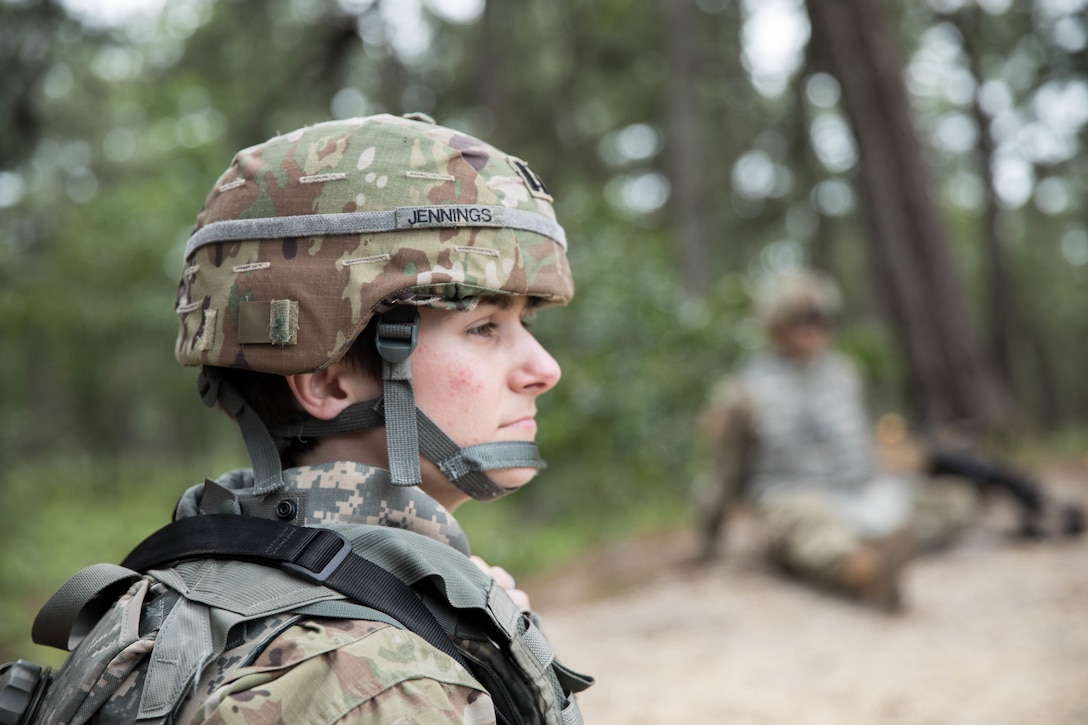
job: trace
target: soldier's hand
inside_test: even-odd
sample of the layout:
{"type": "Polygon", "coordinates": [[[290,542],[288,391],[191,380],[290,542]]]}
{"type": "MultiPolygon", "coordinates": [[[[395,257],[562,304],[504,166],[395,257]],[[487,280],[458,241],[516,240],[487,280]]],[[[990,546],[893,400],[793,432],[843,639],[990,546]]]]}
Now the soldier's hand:
{"type": "Polygon", "coordinates": [[[482,571],[492,577],[506,591],[517,606],[523,611],[530,611],[531,607],[529,598],[527,593],[517,588],[514,578],[503,567],[491,566],[480,557],[474,555],[470,558],[482,571]]]}

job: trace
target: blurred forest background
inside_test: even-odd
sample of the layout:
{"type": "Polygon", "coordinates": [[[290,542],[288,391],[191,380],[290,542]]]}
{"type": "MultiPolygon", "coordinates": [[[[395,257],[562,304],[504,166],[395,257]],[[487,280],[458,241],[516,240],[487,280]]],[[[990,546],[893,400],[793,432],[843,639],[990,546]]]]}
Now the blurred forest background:
{"type": "Polygon", "coordinates": [[[578,290],[573,306],[541,315],[534,329],[564,367],[563,384],[541,400],[541,448],[551,467],[527,491],[491,507],[466,506],[462,516],[480,554],[513,568],[555,561],[605,537],[684,521],[694,415],[710,382],[762,341],[746,297],[764,276],[806,263],[832,272],[846,292],[841,341],[871,382],[873,412],[898,411],[920,432],[949,421],[970,420],[1004,447],[1084,456],[1088,411],[1088,297],[1088,155],[1088,2],[1082,0],[554,0],[547,2],[457,0],[0,0],[0,493],[0,607],[20,615],[0,627],[0,660],[28,655],[27,618],[76,566],[120,558],[138,540],[166,522],[180,489],[246,461],[233,426],[198,403],[194,370],[181,370],[173,359],[174,297],[184,243],[204,196],[236,150],[285,131],[333,117],[421,111],[525,158],[547,182],[568,235],[578,290]]]}

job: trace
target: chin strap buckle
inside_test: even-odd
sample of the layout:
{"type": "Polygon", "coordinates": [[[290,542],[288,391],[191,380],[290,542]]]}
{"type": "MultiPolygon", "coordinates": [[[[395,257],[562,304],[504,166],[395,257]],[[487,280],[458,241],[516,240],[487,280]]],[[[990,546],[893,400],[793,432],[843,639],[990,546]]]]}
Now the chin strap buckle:
{"type": "Polygon", "coordinates": [[[406,361],[417,345],[420,325],[419,310],[413,305],[400,305],[380,315],[376,339],[376,347],[383,360],[393,363],[400,363],[406,361]]]}

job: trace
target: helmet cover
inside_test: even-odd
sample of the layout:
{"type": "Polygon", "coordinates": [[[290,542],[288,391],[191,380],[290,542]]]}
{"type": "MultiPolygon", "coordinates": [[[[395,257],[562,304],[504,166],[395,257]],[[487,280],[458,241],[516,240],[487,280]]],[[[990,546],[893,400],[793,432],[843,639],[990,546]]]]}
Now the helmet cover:
{"type": "Polygon", "coordinates": [[[529,295],[546,304],[565,304],[574,296],[564,233],[555,220],[549,191],[525,163],[479,140],[421,118],[383,115],[316,124],[240,151],[208,195],[186,249],[176,308],[180,322],[175,356],[184,365],[213,365],[286,375],[317,370],[339,360],[383,303],[395,298],[448,309],[463,306],[484,295],[529,295]]]}
{"type": "Polygon", "coordinates": [[[838,287],[830,277],[816,270],[801,268],[779,273],[764,281],[758,290],[755,301],[756,314],[766,327],[774,327],[798,313],[810,312],[829,319],[835,318],[841,310],[841,294],[838,287]]]}

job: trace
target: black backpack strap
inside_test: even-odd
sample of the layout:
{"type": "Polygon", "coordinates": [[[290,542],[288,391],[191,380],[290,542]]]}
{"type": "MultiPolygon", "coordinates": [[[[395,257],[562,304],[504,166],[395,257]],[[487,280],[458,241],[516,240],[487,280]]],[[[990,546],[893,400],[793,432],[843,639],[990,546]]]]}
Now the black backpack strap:
{"type": "MultiPolygon", "coordinates": [[[[269,519],[228,514],[209,514],[179,519],[153,533],[136,547],[122,562],[122,566],[137,571],[161,568],[186,559],[222,559],[247,561],[268,566],[277,566],[292,574],[345,595],[354,601],[388,615],[460,664],[480,679],[471,663],[457,647],[413,589],[388,571],[352,551],[350,540],[329,529],[297,526],[269,519]]],[[[505,715],[495,710],[500,724],[509,723],[505,715]]]]}
{"type": "Polygon", "coordinates": [[[466,660],[413,590],[393,574],[353,552],[349,541],[337,532],[327,529],[295,526],[268,519],[227,514],[211,514],[179,519],[150,535],[126,557],[121,566],[138,571],[160,568],[187,559],[218,559],[239,560],[277,567],[308,581],[325,586],[392,617],[467,668],[466,660]]]}

